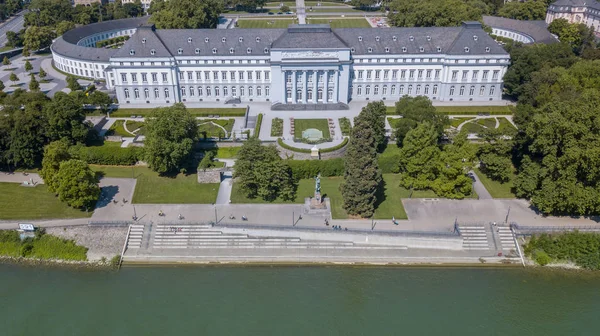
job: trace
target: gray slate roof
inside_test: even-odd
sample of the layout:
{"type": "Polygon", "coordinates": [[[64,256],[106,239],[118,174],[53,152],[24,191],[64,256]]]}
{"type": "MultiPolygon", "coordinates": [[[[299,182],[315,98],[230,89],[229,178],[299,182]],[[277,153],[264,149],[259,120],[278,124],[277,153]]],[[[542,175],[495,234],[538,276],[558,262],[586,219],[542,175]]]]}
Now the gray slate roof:
{"type": "Polygon", "coordinates": [[[342,48],[346,49],[350,47],[326,24],[309,24],[307,25],[290,25],[288,29],[284,31],[282,35],[277,39],[273,45],[273,48],[281,49],[300,48],[316,48],[320,49],[333,48],[342,48]]]}
{"type": "Polygon", "coordinates": [[[114,53],[113,57],[170,57],[172,55],[157,35],[153,32],[152,26],[147,25],[139,28],[133,36],[119,49],[114,53]],[[133,49],[134,55],[129,54],[133,49]],[[151,51],[155,51],[153,56],[151,51]]]}
{"type": "Polygon", "coordinates": [[[536,21],[531,21],[517,20],[500,17],[488,16],[483,16],[483,23],[491,27],[515,31],[531,36],[534,39],[536,43],[556,43],[557,41],[552,34],[548,31],[546,22],[542,20],[536,21]]]}
{"type": "MultiPolygon", "coordinates": [[[[551,5],[555,6],[559,6],[559,8],[554,8],[555,11],[559,11],[560,13],[560,6],[571,7],[585,7],[600,10],[600,2],[599,2],[595,0],[558,0],[551,4],[551,5]]],[[[569,12],[571,8],[566,8],[561,12],[569,12]]]]}
{"type": "Polygon", "coordinates": [[[62,36],[65,41],[74,44],[86,37],[94,34],[108,31],[135,28],[147,23],[149,16],[142,17],[105,21],[91,24],[78,27],[74,29],[67,31],[62,36]]]}

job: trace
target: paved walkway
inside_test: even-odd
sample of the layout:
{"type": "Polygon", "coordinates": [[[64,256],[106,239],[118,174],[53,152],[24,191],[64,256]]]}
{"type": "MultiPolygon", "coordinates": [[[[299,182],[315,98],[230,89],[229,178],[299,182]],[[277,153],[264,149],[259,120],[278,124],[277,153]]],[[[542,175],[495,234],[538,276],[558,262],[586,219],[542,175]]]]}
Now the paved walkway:
{"type": "Polygon", "coordinates": [[[306,24],[306,13],[305,4],[304,0],[296,0],[296,15],[298,19],[298,23],[301,24],[306,24]]]}
{"type": "Polygon", "coordinates": [[[216,204],[221,205],[230,203],[232,189],[232,185],[233,181],[231,171],[228,171],[224,173],[220,184],[216,202],[216,204]]]}
{"type": "Polygon", "coordinates": [[[473,183],[473,187],[478,196],[479,200],[486,199],[493,199],[493,198],[489,192],[485,187],[479,178],[479,177],[474,171],[470,171],[471,176],[476,180],[473,183]]]}
{"type": "Polygon", "coordinates": [[[11,183],[18,183],[22,184],[24,182],[32,183],[37,184],[44,184],[44,182],[40,176],[36,173],[28,173],[16,172],[12,173],[0,172],[0,182],[11,183]]]}

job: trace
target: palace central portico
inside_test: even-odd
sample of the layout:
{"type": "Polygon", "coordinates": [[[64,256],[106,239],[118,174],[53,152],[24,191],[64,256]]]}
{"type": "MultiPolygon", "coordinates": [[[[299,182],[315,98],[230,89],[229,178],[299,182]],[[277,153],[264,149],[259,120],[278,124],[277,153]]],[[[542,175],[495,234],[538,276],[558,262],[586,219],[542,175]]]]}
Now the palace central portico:
{"type": "Polygon", "coordinates": [[[434,101],[466,101],[487,102],[501,99],[503,85],[502,78],[509,64],[509,54],[486,33],[479,22],[465,22],[459,27],[367,28],[332,29],[329,25],[292,25],[285,29],[159,29],[139,19],[94,24],[74,29],[57,38],[52,46],[54,64],[60,70],[80,76],[106,80],[107,86],[115,91],[120,105],[155,106],[172,104],[176,102],[194,103],[209,102],[271,102],[273,110],[344,109],[349,101],[396,100],[405,95],[425,96],[434,101]],[[91,48],[100,39],[127,34],[131,38],[119,49],[91,48]]]}

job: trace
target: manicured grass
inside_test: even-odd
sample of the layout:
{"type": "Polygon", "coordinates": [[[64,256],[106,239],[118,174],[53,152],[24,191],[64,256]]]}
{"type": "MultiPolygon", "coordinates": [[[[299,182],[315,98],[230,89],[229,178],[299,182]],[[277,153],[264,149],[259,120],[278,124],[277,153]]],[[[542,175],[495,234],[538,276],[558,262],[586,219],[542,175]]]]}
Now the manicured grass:
{"type": "Polygon", "coordinates": [[[124,127],[124,120],[116,120],[106,133],[107,136],[115,136],[130,137],[134,136],[133,134],[126,131],[124,127]]]}
{"type": "MultiPolygon", "coordinates": [[[[321,2],[321,6],[348,6],[344,4],[337,2],[321,2]]],[[[313,8],[318,8],[317,6],[318,2],[316,1],[306,1],[304,6],[308,7],[313,6],[313,8]]],[[[265,7],[278,7],[278,9],[281,3],[282,2],[269,2],[265,4],[265,7]]],[[[288,1],[284,1],[283,4],[289,7],[294,7],[296,6],[296,2],[288,1]]]]}
{"type": "MultiPolygon", "coordinates": [[[[133,132],[145,126],[145,123],[141,121],[137,121],[127,120],[125,124],[128,130],[132,132],[133,132]]],[[[134,134],[139,134],[142,130],[139,131],[134,134]]]]}
{"type": "Polygon", "coordinates": [[[466,121],[474,119],[473,117],[459,117],[457,118],[451,118],[450,121],[451,126],[456,128],[461,124],[466,121]]]}
{"type": "Polygon", "coordinates": [[[199,128],[199,132],[201,135],[201,137],[224,137],[223,130],[219,127],[214,124],[222,126],[226,130],[228,135],[231,135],[231,131],[232,131],[235,120],[233,119],[200,119],[196,122],[198,122],[199,128]]]}
{"type": "MultiPolygon", "coordinates": [[[[71,208],[61,201],[52,193],[48,191],[46,185],[38,185],[35,187],[23,187],[16,183],[0,183],[0,220],[14,220],[21,219],[25,220],[81,218],[91,217],[93,211],[87,212],[71,208]]],[[[28,180],[24,175],[23,181],[28,180]]]]}
{"type": "Polygon", "coordinates": [[[323,138],[330,138],[329,128],[327,119],[294,119],[294,133],[295,138],[300,139],[302,138],[302,132],[308,129],[314,128],[320,130],[323,134],[323,138]]]}
{"type": "Polygon", "coordinates": [[[15,257],[26,257],[44,259],[77,260],[87,260],[87,248],[82,246],[76,245],[74,241],[60,238],[55,236],[44,234],[40,237],[37,237],[30,241],[21,242],[18,233],[13,230],[0,232],[0,255],[15,257]]]}
{"type": "Polygon", "coordinates": [[[241,146],[236,146],[238,147],[219,147],[217,150],[216,158],[228,159],[236,157],[238,153],[241,148],[241,146]]]}
{"type": "Polygon", "coordinates": [[[351,124],[349,119],[345,117],[338,119],[342,135],[345,136],[349,136],[350,134],[351,128],[351,124]]]}
{"type": "MultiPolygon", "coordinates": [[[[199,117],[213,115],[218,115],[221,117],[229,117],[244,116],[246,109],[244,108],[186,108],[191,115],[199,117]]],[[[110,117],[121,117],[142,116],[146,116],[153,112],[154,108],[120,108],[110,112],[110,117]]]]}
{"type": "Polygon", "coordinates": [[[443,113],[452,114],[456,115],[459,114],[467,114],[488,113],[497,115],[498,114],[511,115],[512,111],[509,106],[436,106],[436,110],[443,113]]]}
{"type": "Polygon", "coordinates": [[[148,167],[142,166],[115,166],[101,165],[89,164],[90,169],[101,174],[101,176],[107,177],[120,178],[136,178],[143,174],[154,174],[148,167]]]}
{"type": "Polygon", "coordinates": [[[513,174],[508,182],[504,183],[501,183],[497,181],[494,181],[489,178],[479,169],[475,168],[474,170],[481,181],[493,198],[516,198],[516,195],[512,192],[513,184],[513,180],[517,177],[513,174]]]}
{"type": "Polygon", "coordinates": [[[508,119],[504,117],[499,117],[501,118],[498,118],[499,123],[499,127],[498,128],[503,134],[507,135],[512,136],[516,135],[517,131],[515,127],[508,119]]]}
{"type": "Polygon", "coordinates": [[[496,120],[493,118],[481,118],[476,120],[476,123],[485,127],[489,129],[495,129],[496,124],[496,120]]]}
{"type": "MultiPolygon", "coordinates": [[[[369,28],[371,27],[367,20],[363,18],[349,19],[320,19],[310,18],[307,23],[314,24],[329,24],[333,28],[369,28]]],[[[322,12],[331,11],[337,11],[335,10],[327,9],[323,9],[322,12]]],[[[340,11],[352,11],[352,9],[344,10],[337,10],[340,11]]]]}
{"type": "Polygon", "coordinates": [[[469,133],[474,133],[478,134],[484,131],[485,129],[480,125],[474,122],[469,122],[462,126],[462,130],[466,130],[469,133]]]}
{"type": "Polygon", "coordinates": [[[273,17],[272,19],[241,19],[237,21],[237,28],[258,28],[262,29],[273,28],[287,28],[289,25],[297,23],[297,20],[289,18],[281,19],[273,17]]]}
{"type": "Polygon", "coordinates": [[[396,118],[388,117],[388,121],[392,129],[396,129],[397,127],[397,123],[403,118],[396,118]]]}
{"type": "Polygon", "coordinates": [[[272,118],[271,132],[271,136],[274,137],[279,137],[283,135],[283,119],[279,118],[274,118],[273,120],[272,118]]]}

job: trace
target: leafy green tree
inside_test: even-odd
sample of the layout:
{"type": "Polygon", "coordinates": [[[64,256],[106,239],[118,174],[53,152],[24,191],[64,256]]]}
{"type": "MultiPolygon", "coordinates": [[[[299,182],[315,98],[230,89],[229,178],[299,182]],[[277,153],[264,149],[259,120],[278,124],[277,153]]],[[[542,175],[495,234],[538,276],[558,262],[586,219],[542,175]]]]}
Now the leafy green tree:
{"type": "Polygon", "coordinates": [[[78,81],[77,78],[71,75],[67,75],[66,79],[67,85],[68,88],[72,91],[76,91],[81,90],[81,86],[78,81]]]}
{"type": "Polygon", "coordinates": [[[206,169],[208,169],[214,166],[214,159],[215,155],[214,151],[207,151],[204,156],[200,162],[198,166],[198,170],[206,171],[206,169]]]}
{"type": "Polygon", "coordinates": [[[29,61],[30,60],[27,60],[24,65],[25,71],[29,72],[34,69],[33,68],[33,67],[29,61]]]}
{"type": "Polygon", "coordinates": [[[392,26],[403,27],[432,27],[459,26],[465,21],[480,21],[483,14],[490,14],[490,9],[484,2],[477,0],[394,0],[390,5],[390,10],[388,16],[388,21],[392,26]]]}
{"type": "Polygon", "coordinates": [[[0,82],[0,91],[3,91],[5,89],[5,85],[1,80],[0,82]]]}
{"type": "Polygon", "coordinates": [[[284,5],[280,7],[280,11],[283,12],[288,12],[290,11],[290,7],[286,5],[284,5]]]}
{"type": "Polygon", "coordinates": [[[384,148],[386,141],[385,121],[386,113],[387,109],[383,101],[379,101],[375,102],[369,102],[366,106],[362,108],[361,113],[368,123],[370,124],[376,144],[376,148],[380,150],[384,148]]]}
{"type": "Polygon", "coordinates": [[[56,34],[59,36],[63,35],[66,32],[70,30],[75,28],[75,24],[71,21],[60,21],[56,26],[56,34]]]}
{"type": "Polygon", "coordinates": [[[189,164],[193,156],[193,146],[198,137],[198,127],[195,119],[187,110],[183,104],[178,103],[170,107],[156,108],[151,115],[146,121],[145,134],[146,138],[145,143],[145,156],[149,166],[152,170],[161,174],[172,173],[182,169],[189,164]]]}
{"type": "Polygon", "coordinates": [[[396,137],[398,146],[402,146],[402,142],[408,131],[413,128],[419,123],[427,121],[434,127],[439,138],[442,136],[445,125],[449,124],[449,118],[445,115],[438,112],[427,97],[423,96],[412,97],[408,96],[403,96],[396,104],[396,114],[403,117],[396,130],[396,137]]]}
{"type": "Polygon", "coordinates": [[[74,9],[73,8],[69,0],[32,0],[28,7],[30,11],[24,15],[25,21],[25,26],[47,27],[54,26],[61,21],[70,21],[74,9]]]}
{"type": "Polygon", "coordinates": [[[3,60],[2,64],[5,65],[10,65],[11,63],[8,57],[6,55],[3,59],[3,60]]]}
{"type": "Polygon", "coordinates": [[[71,156],[69,153],[69,142],[60,140],[62,141],[53,141],[44,148],[44,154],[42,162],[42,168],[40,172],[40,175],[47,186],[49,191],[56,193],[59,185],[56,178],[61,164],[62,162],[70,160],[71,156]]]}
{"type": "Polygon", "coordinates": [[[481,169],[487,176],[493,180],[503,182],[509,181],[512,171],[512,163],[510,158],[506,157],[493,153],[488,153],[480,156],[481,164],[481,169]]]}
{"type": "Polygon", "coordinates": [[[344,182],[340,185],[340,189],[343,199],[343,207],[348,214],[364,217],[371,217],[374,213],[377,200],[377,195],[381,188],[382,182],[382,176],[378,166],[375,136],[374,132],[364,110],[354,120],[354,127],[352,128],[350,138],[344,160],[345,171],[344,174],[344,182]]]}
{"type": "Polygon", "coordinates": [[[112,102],[111,98],[105,93],[98,90],[94,90],[88,97],[88,99],[89,103],[98,106],[102,109],[103,112],[106,112],[110,106],[111,106],[112,102]]]}
{"type": "Polygon", "coordinates": [[[40,78],[44,78],[48,75],[47,74],[44,69],[40,67],[40,71],[39,71],[38,75],[40,78]]]}
{"type": "Polygon", "coordinates": [[[18,48],[23,46],[23,42],[24,34],[25,30],[20,30],[22,31],[16,32],[10,31],[6,32],[7,43],[7,47],[8,46],[15,48],[18,48]]]}
{"type": "Polygon", "coordinates": [[[437,134],[435,128],[428,122],[419,123],[419,124],[408,132],[403,142],[403,146],[400,151],[400,159],[401,185],[406,188],[412,188],[422,190],[430,188],[432,181],[436,180],[439,164],[440,166],[440,156],[441,152],[437,145],[437,134]]]}
{"type": "Polygon", "coordinates": [[[277,150],[274,146],[263,146],[256,137],[250,137],[243,145],[238,154],[234,171],[233,178],[238,179],[242,192],[249,198],[254,198],[258,197],[266,201],[272,201],[279,197],[285,200],[294,200],[296,189],[296,184],[292,175],[292,171],[287,162],[281,159],[277,150]]]}
{"type": "Polygon", "coordinates": [[[519,20],[544,20],[546,15],[547,5],[546,1],[540,0],[528,0],[523,2],[519,1],[515,1],[507,2],[498,12],[498,16],[519,20]]]}
{"type": "Polygon", "coordinates": [[[92,208],[95,202],[97,201],[101,191],[98,185],[98,180],[94,172],[89,168],[88,164],[81,160],[71,159],[60,163],[59,170],[55,177],[56,185],[57,183],[56,191],[61,201],[65,202],[70,206],[74,208],[92,208]]]}
{"type": "Polygon", "coordinates": [[[37,91],[40,89],[40,85],[38,81],[36,79],[33,74],[30,75],[29,90],[33,91],[37,91]]]}
{"type": "Polygon", "coordinates": [[[551,22],[547,29],[552,33],[556,34],[561,42],[568,44],[577,55],[581,56],[586,49],[595,49],[595,38],[593,30],[586,25],[582,23],[571,24],[565,18],[560,18],[551,22]]]}
{"type": "Polygon", "coordinates": [[[22,56],[25,57],[29,57],[31,54],[29,49],[24,47],[22,50],[22,56]]]}
{"type": "Polygon", "coordinates": [[[24,39],[24,47],[31,51],[35,51],[40,50],[47,48],[51,45],[52,41],[56,36],[56,35],[52,29],[48,27],[37,27],[33,26],[28,28],[25,32],[24,39]]]}
{"type": "Polygon", "coordinates": [[[9,77],[9,80],[14,82],[19,81],[19,80],[18,76],[14,73],[11,73],[9,77]]]}
{"type": "Polygon", "coordinates": [[[91,129],[90,125],[85,122],[85,112],[82,105],[69,95],[63,92],[57,92],[51,101],[44,106],[44,111],[47,121],[47,136],[51,141],[64,139],[73,144],[80,142],[85,142],[91,129]]]}
{"type": "MultiPolygon", "coordinates": [[[[213,28],[217,27],[219,14],[223,11],[223,2],[218,0],[171,0],[165,1],[163,0],[164,4],[160,5],[160,10],[153,13],[150,20],[160,29],[186,29],[213,28]]],[[[152,2],[160,2],[160,0],[152,2]]]]}
{"type": "Polygon", "coordinates": [[[36,102],[25,105],[25,110],[18,113],[12,113],[10,124],[11,128],[9,136],[9,146],[7,155],[10,162],[18,166],[29,167],[34,167],[39,165],[42,158],[43,148],[47,141],[44,130],[46,125],[44,116],[41,112],[41,106],[36,102]]]}
{"type": "Polygon", "coordinates": [[[465,174],[472,169],[475,158],[476,147],[468,141],[466,132],[460,132],[454,139],[454,143],[443,146],[443,151],[441,152],[437,174],[437,178],[431,183],[431,188],[438,196],[447,198],[460,199],[469,196],[472,192],[472,180],[465,174]]]}

